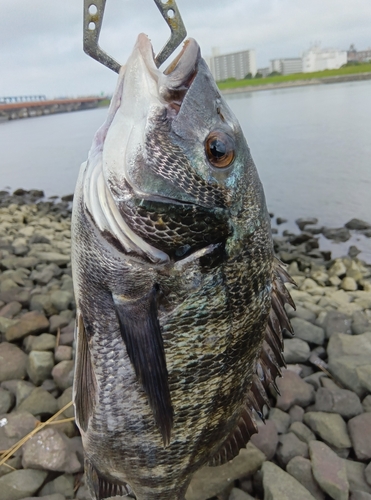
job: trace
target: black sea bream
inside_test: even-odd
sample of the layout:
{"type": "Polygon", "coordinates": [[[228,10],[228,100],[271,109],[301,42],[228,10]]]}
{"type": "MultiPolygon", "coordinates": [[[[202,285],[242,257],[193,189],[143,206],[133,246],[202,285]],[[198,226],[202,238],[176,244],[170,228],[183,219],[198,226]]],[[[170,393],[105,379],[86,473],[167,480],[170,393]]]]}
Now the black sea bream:
{"type": "Polygon", "coordinates": [[[283,283],[290,280],[273,254],[270,224],[261,183],[239,124],[221,95],[195,41],[188,39],[181,53],[164,73],[155,66],[150,41],[141,34],[126,67],[122,68],[106,121],[96,135],[87,162],[82,165],[75,194],[73,214],[73,270],[77,308],[76,364],[74,390],[77,423],[81,431],[86,458],[85,470],[92,497],[98,500],[117,494],[129,494],[138,500],[183,500],[191,475],[204,464],[218,465],[234,458],[256,430],[254,413],[260,413],[267,400],[266,390],[278,374],[282,365],[282,329],[291,329],[283,305],[292,301],[283,283]]]}

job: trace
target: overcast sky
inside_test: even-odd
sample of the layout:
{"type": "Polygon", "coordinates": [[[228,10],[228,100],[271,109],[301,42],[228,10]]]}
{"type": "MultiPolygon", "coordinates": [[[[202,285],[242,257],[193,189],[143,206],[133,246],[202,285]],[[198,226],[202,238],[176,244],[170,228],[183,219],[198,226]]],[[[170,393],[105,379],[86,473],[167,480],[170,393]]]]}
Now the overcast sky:
{"type": "MultiPolygon", "coordinates": [[[[297,57],[313,43],[320,41],[323,47],[333,47],[346,50],[352,42],[359,50],[371,47],[371,0],[176,0],[189,34],[197,40],[204,55],[211,54],[212,47],[218,47],[222,54],[250,48],[255,49],[258,67],[268,66],[270,59],[281,57],[297,57]]],[[[49,97],[87,95],[103,92],[111,93],[115,85],[116,77],[114,73],[83,53],[82,46],[82,12],[83,0],[0,0],[0,96],[17,95],[45,94],[49,97]]],[[[123,64],[127,60],[139,32],[149,34],[157,54],[169,36],[169,30],[152,0],[107,0],[104,22],[100,40],[101,47],[123,64]]]]}

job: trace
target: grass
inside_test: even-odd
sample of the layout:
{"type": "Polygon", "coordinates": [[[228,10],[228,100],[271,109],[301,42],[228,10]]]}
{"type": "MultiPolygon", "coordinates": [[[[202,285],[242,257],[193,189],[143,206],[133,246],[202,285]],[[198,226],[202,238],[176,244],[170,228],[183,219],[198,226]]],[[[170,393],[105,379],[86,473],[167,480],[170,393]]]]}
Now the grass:
{"type": "Polygon", "coordinates": [[[306,80],[317,79],[336,76],[352,75],[354,74],[371,72],[371,63],[361,64],[352,66],[348,66],[334,70],[330,70],[308,73],[299,73],[287,75],[279,75],[263,78],[259,78],[238,80],[232,79],[222,82],[218,82],[218,86],[221,90],[245,87],[288,82],[300,80],[306,80]]]}

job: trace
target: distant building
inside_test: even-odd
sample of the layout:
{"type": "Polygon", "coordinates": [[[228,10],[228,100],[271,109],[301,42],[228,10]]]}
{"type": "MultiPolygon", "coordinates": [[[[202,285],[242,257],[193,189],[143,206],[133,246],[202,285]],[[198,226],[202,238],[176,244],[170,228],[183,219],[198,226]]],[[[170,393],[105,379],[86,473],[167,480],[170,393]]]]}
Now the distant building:
{"type": "Polygon", "coordinates": [[[315,45],[307,51],[303,53],[302,62],[302,71],[306,73],[325,70],[336,69],[347,63],[347,52],[334,49],[322,49],[319,45],[315,45]]]}
{"type": "Polygon", "coordinates": [[[365,49],[367,50],[357,51],[354,45],[352,44],[347,52],[347,56],[348,62],[366,62],[371,61],[371,48],[365,49]]]}
{"type": "Polygon", "coordinates": [[[270,72],[270,68],[268,67],[264,68],[259,68],[257,69],[257,73],[259,73],[264,78],[268,76],[270,72]]]}
{"type": "Polygon", "coordinates": [[[216,81],[221,81],[230,78],[241,79],[245,78],[250,72],[253,77],[257,73],[255,50],[246,50],[244,51],[229,54],[215,55],[209,58],[209,67],[216,81]]]}
{"type": "Polygon", "coordinates": [[[270,72],[276,71],[284,75],[292,74],[297,73],[302,73],[302,58],[282,58],[280,59],[275,59],[270,61],[270,72]]]}

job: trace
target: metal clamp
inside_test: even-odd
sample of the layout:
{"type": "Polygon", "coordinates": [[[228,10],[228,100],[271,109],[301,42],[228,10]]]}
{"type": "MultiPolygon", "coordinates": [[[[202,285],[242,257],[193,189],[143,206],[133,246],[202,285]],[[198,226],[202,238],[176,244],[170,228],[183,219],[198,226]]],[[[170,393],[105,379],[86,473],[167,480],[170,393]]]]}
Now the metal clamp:
{"type": "MultiPolygon", "coordinates": [[[[119,74],[121,65],[104,51],[99,47],[99,38],[102,25],[106,0],[84,0],[83,48],[85,53],[119,74]]],[[[155,58],[157,68],[170,56],[186,37],[187,33],[177,6],[175,0],[154,0],[163,17],[170,28],[171,32],[170,38],[162,49],[155,58]]]]}

